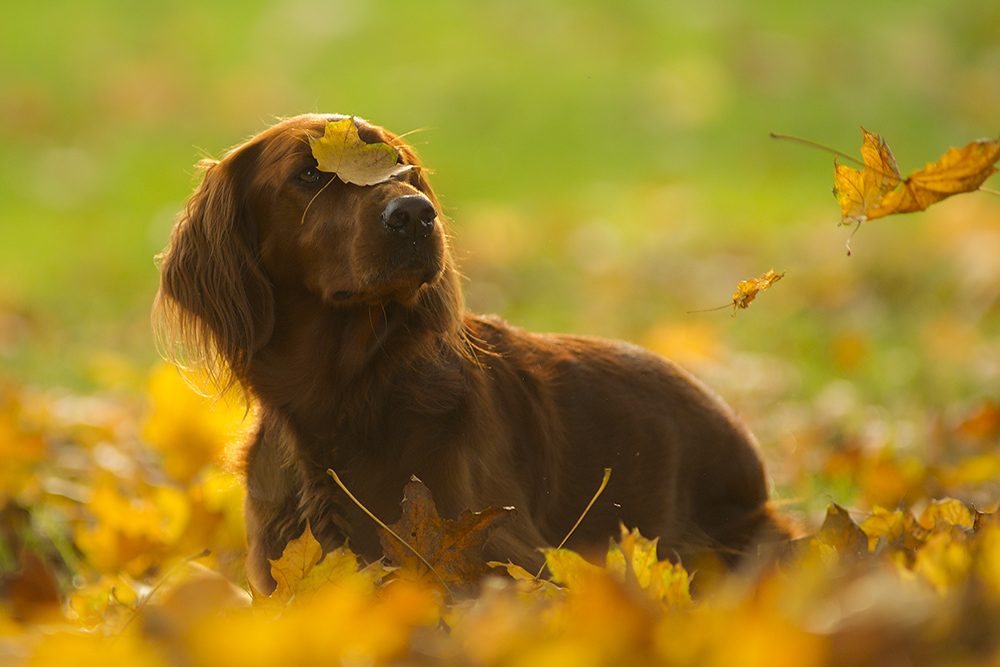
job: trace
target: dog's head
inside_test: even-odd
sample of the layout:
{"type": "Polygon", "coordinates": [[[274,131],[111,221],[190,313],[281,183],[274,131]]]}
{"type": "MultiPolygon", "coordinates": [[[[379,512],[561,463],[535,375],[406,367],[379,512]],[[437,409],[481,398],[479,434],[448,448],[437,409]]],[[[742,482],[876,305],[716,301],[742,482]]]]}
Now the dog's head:
{"type": "Polygon", "coordinates": [[[221,160],[202,160],[203,180],[181,214],[161,259],[161,285],[154,312],[159,316],[161,333],[176,340],[161,340],[161,347],[177,360],[176,345],[186,345],[218,380],[231,371],[240,380],[251,355],[268,341],[274,328],[276,295],[297,293],[312,296],[327,307],[345,309],[396,302],[406,308],[424,308],[453,317],[461,299],[438,202],[412,149],[389,131],[357,118],[352,120],[363,143],[385,143],[395,149],[399,163],[413,167],[379,184],[363,186],[345,182],[334,174],[319,170],[309,139],[322,137],[329,121],[344,120],[344,116],[310,114],[287,119],[228,152],[221,160]]]}
{"type": "Polygon", "coordinates": [[[334,174],[319,170],[308,139],[322,136],[328,120],[341,120],[339,116],[300,116],[278,124],[226,156],[219,164],[209,167],[232,179],[233,174],[244,187],[245,207],[257,231],[261,265],[276,286],[303,287],[331,304],[356,301],[373,303],[394,300],[409,305],[422,285],[438,280],[444,267],[445,237],[438,213],[438,203],[412,150],[386,130],[354,118],[359,137],[366,143],[385,143],[395,148],[400,163],[415,167],[384,182],[364,187],[344,182],[334,174]]]}

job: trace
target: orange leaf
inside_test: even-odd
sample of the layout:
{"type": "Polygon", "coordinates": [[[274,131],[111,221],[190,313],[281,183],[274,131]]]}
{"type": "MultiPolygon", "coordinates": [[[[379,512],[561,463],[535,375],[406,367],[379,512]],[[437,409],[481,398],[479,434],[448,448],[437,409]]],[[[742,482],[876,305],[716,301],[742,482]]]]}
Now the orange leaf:
{"type": "Polygon", "coordinates": [[[835,194],[842,208],[842,223],[851,222],[859,223],[888,215],[920,211],[935,203],[953,195],[977,190],[987,178],[998,170],[994,165],[1000,158],[1000,139],[974,141],[962,148],[952,148],[936,162],[929,163],[922,169],[914,171],[905,179],[901,178],[894,158],[883,137],[862,128],[864,138],[861,150],[865,168],[860,170],[835,163],[835,194]]]}
{"type": "Polygon", "coordinates": [[[869,540],[867,535],[851,518],[848,512],[837,504],[830,504],[827,508],[827,515],[816,537],[822,543],[835,548],[842,554],[857,557],[864,556],[869,553],[869,540]]]}
{"type": "Polygon", "coordinates": [[[902,182],[902,186],[886,195],[878,209],[871,212],[870,218],[885,215],[921,211],[933,204],[953,195],[977,190],[987,178],[998,171],[994,165],[1000,158],[1000,139],[989,141],[981,140],[971,142],[963,148],[952,148],[936,162],[927,164],[924,168],[913,172],[902,182]]]}
{"type": "Polygon", "coordinates": [[[409,548],[393,535],[381,528],[379,532],[384,554],[390,564],[412,573],[426,573],[426,565],[414,552],[419,553],[453,592],[467,594],[474,593],[476,584],[481,577],[489,573],[490,569],[483,557],[482,550],[487,540],[498,527],[513,520],[517,512],[512,508],[489,507],[481,512],[464,511],[456,520],[442,519],[438,513],[429,489],[414,476],[404,489],[403,515],[389,528],[409,544],[409,548]]]}
{"type": "Polygon", "coordinates": [[[879,206],[884,196],[898,185],[901,179],[893,154],[881,136],[862,129],[864,137],[861,151],[865,168],[861,170],[835,163],[835,182],[834,193],[842,207],[843,221],[855,221],[859,223],[877,216],[872,216],[871,211],[879,206]]]}
{"type": "Polygon", "coordinates": [[[733,295],[734,317],[736,313],[736,309],[746,309],[755,298],[759,292],[766,290],[785,275],[785,271],[779,274],[770,269],[766,274],[759,278],[742,281],[737,285],[738,290],[733,295]]]}

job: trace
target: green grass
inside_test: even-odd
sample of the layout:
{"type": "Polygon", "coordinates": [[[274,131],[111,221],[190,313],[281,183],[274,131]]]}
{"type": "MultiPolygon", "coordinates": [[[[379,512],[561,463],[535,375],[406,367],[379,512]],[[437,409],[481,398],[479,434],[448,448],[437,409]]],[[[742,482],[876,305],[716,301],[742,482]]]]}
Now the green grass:
{"type": "Polygon", "coordinates": [[[864,225],[853,241],[855,256],[847,259],[832,187],[832,156],[768,137],[770,131],[801,135],[853,153],[860,144],[859,124],[886,135],[903,171],[921,166],[951,146],[997,132],[1000,98],[995,41],[1000,5],[964,0],[871,3],[721,2],[504,2],[454,3],[192,2],[44,1],[8,7],[0,29],[0,316],[0,365],[19,382],[106,386],[99,362],[110,353],[141,367],[155,358],[146,322],[158,279],[153,262],[194,183],[193,164],[204,154],[217,155],[278,117],[308,111],[352,112],[409,135],[434,173],[435,186],[454,221],[473,308],[495,309],[522,326],[643,339],[657,324],[706,322],[725,350],[716,365],[746,354],[781,359],[799,378],[789,391],[813,397],[836,379],[846,379],[877,405],[916,402],[931,411],[996,394],[995,345],[1000,323],[997,291],[988,286],[995,266],[970,267],[966,232],[993,239],[1000,210],[993,200],[864,225]],[[736,318],[720,313],[688,315],[687,311],[726,303],[737,281],[772,269],[789,271],[787,278],[736,318]],[[967,330],[963,344],[989,356],[985,359],[941,352],[932,342],[937,330],[967,330]],[[848,369],[833,360],[846,339],[862,341],[863,357],[848,369]]]}

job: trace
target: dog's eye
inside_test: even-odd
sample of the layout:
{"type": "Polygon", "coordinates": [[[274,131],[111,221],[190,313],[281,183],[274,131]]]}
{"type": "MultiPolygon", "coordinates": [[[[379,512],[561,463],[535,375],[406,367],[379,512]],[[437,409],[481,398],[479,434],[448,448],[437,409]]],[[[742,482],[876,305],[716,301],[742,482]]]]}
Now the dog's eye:
{"type": "Polygon", "coordinates": [[[304,183],[309,183],[307,184],[315,183],[321,179],[321,172],[316,168],[311,167],[304,170],[298,175],[298,179],[304,183]]]}

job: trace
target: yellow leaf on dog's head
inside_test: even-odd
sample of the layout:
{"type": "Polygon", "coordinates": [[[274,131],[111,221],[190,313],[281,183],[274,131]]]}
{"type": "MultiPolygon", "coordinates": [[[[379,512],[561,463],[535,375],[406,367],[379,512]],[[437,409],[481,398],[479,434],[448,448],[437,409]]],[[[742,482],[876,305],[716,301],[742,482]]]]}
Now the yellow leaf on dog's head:
{"type": "Polygon", "coordinates": [[[324,136],[320,138],[309,137],[309,142],[320,171],[334,173],[342,182],[365,186],[372,185],[386,181],[395,176],[411,169],[412,165],[400,165],[397,150],[385,142],[367,144],[360,137],[352,116],[327,123],[324,136]]]}

